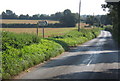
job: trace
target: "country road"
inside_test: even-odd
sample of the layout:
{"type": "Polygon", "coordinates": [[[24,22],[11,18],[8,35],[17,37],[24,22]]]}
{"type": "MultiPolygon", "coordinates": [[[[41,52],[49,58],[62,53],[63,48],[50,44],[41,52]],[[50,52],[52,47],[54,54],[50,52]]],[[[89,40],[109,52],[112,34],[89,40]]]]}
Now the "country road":
{"type": "Polygon", "coordinates": [[[98,37],[83,44],[79,46],[72,48],[70,51],[66,52],[65,52],[59,56],[55,58],[51,59],[51,61],[46,62],[46,63],[39,66],[38,66],[29,72],[23,75],[18,79],[119,79],[118,74],[120,71],[120,67],[118,67],[118,64],[120,64],[119,55],[118,57],[119,50],[118,52],[117,46],[112,39],[111,35],[109,32],[105,31],[101,31],[101,33],[98,37]]]}

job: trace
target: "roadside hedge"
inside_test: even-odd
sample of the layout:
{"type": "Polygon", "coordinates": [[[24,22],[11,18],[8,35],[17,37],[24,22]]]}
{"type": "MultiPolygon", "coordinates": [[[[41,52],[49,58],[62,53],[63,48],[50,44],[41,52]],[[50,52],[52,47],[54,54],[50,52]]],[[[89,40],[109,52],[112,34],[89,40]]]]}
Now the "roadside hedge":
{"type": "Polygon", "coordinates": [[[106,25],[108,26],[104,26],[104,30],[107,31],[108,31],[112,33],[113,33],[113,26],[111,25],[106,25]]]}
{"type": "Polygon", "coordinates": [[[66,34],[61,36],[57,36],[48,38],[44,38],[44,39],[38,37],[34,35],[28,34],[17,34],[9,32],[2,32],[2,42],[3,47],[2,54],[2,78],[5,79],[10,79],[11,77],[16,75],[20,73],[20,72],[25,70],[35,65],[45,61],[60,54],[66,50],[66,51],[70,49],[68,48],[71,46],[76,46],[94,38],[98,36],[100,32],[100,28],[95,28],[93,29],[81,29],[81,31],[79,32],[76,30],[70,31],[70,32],[66,34]]]}
{"type": "Polygon", "coordinates": [[[99,28],[94,28],[92,29],[81,29],[81,31],[79,32],[76,30],[74,30],[64,35],[60,36],[56,36],[52,38],[47,38],[49,39],[53,39],[51,40],[57,41],[57,43],[61,44],[66,51],[69,50],[69,46],[76,46],[85,42],[92,39],[97,37],[99,34],[101,29],[99,28]],[[66,45],[66,46],[63,45],[67,44],[66,45]],[[61,42],[62,40],[62,44],[61,42]]]}
{"type": "Polygon", "coordinates": [[[39,43],[41,39],[42,38],[35,36],[37,35],[24,33],[20,34],[15,34],[17,33],[3,31],[2,33],[1,31],[2,37],[2,51],[5,51],[6,49],[10,49],[11,47],[19,49],[25,47],[23,46],[30,45],[35,43],[39,43]]]}
{"type": "Polygon", "coordinates": [[[14,48],[8,49],[2,53],[2,75],[3,79],[7,79],[12,78],[10,77],[18,74],[20,73],[20,72],[25,70],[32,66],[40,63],[51,58],[52,57],[54,57],[62,53],[64,50],[61,45],[60,45],[53,41],[42,39],[40,43],[38,44],[33,44],[29,46],[25,46],[21,49],[16,49],[14,48]]]}

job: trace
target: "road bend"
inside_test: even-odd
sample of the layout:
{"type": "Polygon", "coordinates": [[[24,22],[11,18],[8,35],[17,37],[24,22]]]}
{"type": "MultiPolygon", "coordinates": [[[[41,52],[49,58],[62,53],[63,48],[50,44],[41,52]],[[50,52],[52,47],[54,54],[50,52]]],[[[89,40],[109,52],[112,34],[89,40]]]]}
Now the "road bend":
{"type": "Polygon", "coordinates": [[[98,37],[83,44],[79,46],[72,48],[69,52],[65,52],[59,56],[55,58],[51,59],[51,61],[49,61],[42,65],[38,66],[32,70],[30,72],[26,73],[19,78],[21,79],[117,79],[119,78],[118,75],[120,71],[120,67],[118,67],[120,62],[118,54],[119,54],[119,50],[118,50],[117,46],[113,40],[111,35],[110,32],[106,31],[101,31],[101,33],[98,37]]]}

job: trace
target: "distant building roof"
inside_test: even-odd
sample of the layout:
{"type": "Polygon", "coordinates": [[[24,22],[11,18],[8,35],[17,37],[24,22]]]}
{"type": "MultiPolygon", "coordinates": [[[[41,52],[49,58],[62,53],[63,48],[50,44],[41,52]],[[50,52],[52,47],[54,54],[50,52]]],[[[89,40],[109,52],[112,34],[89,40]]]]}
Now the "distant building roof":
{"type": "Polygon", "coordinates": [[[105,2],[110,3],[115,3],[118,2],[116,3],[120,2],[120,0],[105,0],[105,2]]]}

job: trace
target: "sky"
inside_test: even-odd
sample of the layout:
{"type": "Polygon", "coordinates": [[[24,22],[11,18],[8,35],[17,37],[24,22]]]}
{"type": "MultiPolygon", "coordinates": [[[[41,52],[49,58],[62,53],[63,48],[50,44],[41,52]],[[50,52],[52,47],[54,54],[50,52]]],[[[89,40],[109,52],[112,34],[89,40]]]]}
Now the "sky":
{"type": "MultiPolygon", "coordinates": [[[[22,14],[26,15],[27,14],[31,15],[38,14],[49,14],[47,15],[53,14],[57,12],[62,12],[66,9],[70,9],[73,13],[78,13],[79,11],[79,2],[80,0],[2,0],[0,6],[0,13],[1,13],[6,10],[6,9],[11,10],[17,14],[18,15],[22,14]]],[[[94,12],[94,15],[98,15],[105,14],[108,12],[103,11],[102,7],[101,9],[101,4],[105,4],[105,0],[81,0],[81,11],[81,15],[92,15],[94,12]]]]}

